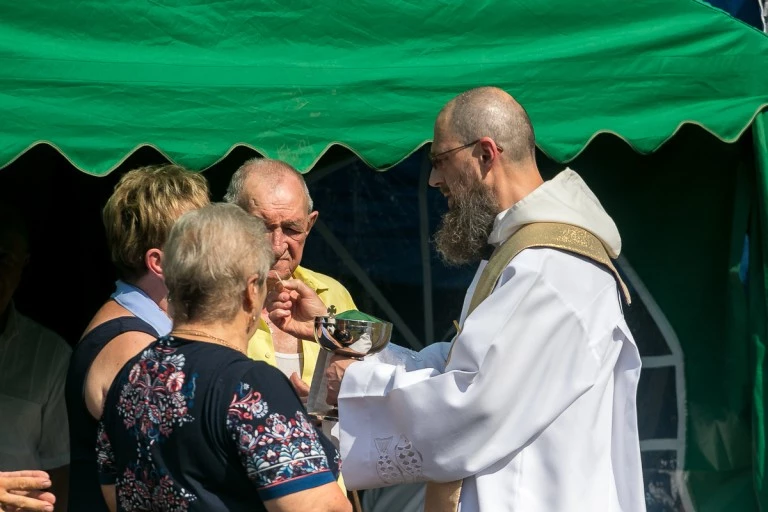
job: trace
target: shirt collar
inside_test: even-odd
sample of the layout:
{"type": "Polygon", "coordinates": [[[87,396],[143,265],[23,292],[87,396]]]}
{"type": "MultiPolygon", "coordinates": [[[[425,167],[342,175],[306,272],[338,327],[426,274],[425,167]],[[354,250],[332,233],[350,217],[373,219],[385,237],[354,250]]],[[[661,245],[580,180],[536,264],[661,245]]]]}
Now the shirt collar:
{"type": "Polygon", "coordinates": [[[320,293],[328,290],[329,286],[323,281],[302,267],[301,266],[297,266],[293,273],[293,277],[303,282],[317,293],[320,293]]]}

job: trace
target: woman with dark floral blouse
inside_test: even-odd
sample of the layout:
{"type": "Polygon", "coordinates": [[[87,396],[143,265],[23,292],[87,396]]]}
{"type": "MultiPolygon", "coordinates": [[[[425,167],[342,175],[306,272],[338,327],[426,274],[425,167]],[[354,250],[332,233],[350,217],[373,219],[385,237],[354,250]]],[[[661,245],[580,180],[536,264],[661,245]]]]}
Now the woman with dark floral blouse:
{"type": "Polygon", "coordinates": [[[338,454],[331,443],[310,424],[299,398],[281,372],[264,363],[251,361],[244,355],[248,340],[256,329],[266,290],[266,276],[273,259],[262,223],[234,205],[215,204],[183,215],[173,228],[164,249],[163,265],[174,327],[170,334],[157,340],[122,368],[108,393],[99,429],[97,455],[104,495],[111,510],[132,511],[348,511],[351,507],[336,482],[339,469],[338,454]]]}

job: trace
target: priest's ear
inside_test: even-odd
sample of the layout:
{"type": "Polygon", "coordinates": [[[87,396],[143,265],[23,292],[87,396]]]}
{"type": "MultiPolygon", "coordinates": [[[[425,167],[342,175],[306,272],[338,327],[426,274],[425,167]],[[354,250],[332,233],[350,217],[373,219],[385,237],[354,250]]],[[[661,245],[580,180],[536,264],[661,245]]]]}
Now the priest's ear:
{"type": "Polygon", "coordinates": [[[500,154],[503,150],[491,137],[483,137],[478,140],[476,149],[479,153],[479,157],[481,168],[483,174],[487,173],[500,156],[500,154]]]}

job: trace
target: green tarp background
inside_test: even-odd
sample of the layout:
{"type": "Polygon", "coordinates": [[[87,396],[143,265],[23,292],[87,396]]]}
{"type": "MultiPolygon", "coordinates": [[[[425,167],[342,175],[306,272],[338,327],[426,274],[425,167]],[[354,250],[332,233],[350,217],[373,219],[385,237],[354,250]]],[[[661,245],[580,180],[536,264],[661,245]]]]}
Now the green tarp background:
{"type": "Polygon", "coordinates": [[[768,288],[768,213],[766,209],[768,202],[768,114],[762,112],[756,120],[754,127],[755,167],[755,184],[751,198],[753,202],[750,232],[750,269],[749,292],[750,370],[752,389],[753,421],[752,445],[754,452],[754,470],[756,491],[763,508],[768,508],[768,476],[766,472],[768,432],[766,422],[766,406],[768,397],[766,383],[766,345],[768,341],[768,326],[766,322],[768,315],[766,300],[768,288]]]}
{"type": "Polygon", "coordinates": [[[558,161],[570,160],[601,130],[617,134],[642,153],[654,150],[686,121],[699,124],[726,140],[735,140],[768,99],[768,42],[763,34],[709,6],[693,0],[593,1],[511,0],[388,2],[361,0],[342,2],[307,0],[277,1],[141,0],[62,0],[55,2],[4,2],[0,19],[0,108],[3,136],[0,140],[0,164],[7,163],[39,139],[56,145],[80,170],[102,175],[140,144],[152,144],[178,163],[197,169],[212,164],[236,144],[246,144],[307,171],[328,146],[336,142],[347,145],[373,167],[391,166],[430,138],[434,115],[451,96],[472,86],[497,84],[514,94],[529,109],[542,151],[558,161]]]}
{"type": "Polygon", "coordinates": [[[749,137],[736,144],[714,144],[698,130],[685,130],[647,158],[636,155],[614,139],[597,139],[572,165],[582,174],[616,222],[622,234],[623,254],[642,279],[679,337],[684,356],[686,407],[686,449],[683,482],[689,489],[697,512],[758,511],[753,477],[752,416],[752,370],[746,333],[746,292],[737,275],[747,226],[750,191],[755,178],[749,137]]]}

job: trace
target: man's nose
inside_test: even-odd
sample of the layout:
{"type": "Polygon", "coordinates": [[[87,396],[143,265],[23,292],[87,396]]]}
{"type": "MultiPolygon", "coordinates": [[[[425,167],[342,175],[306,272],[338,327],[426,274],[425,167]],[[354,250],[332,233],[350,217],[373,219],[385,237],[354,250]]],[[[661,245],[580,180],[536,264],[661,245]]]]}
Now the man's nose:
{"type": "Polygon", "coordinates": [[[284,253],[286,249],[287,244],[284,235],[280,229],[276,229],[270,233],[271,239],[271,243],[275,256],[278,257],[284,253]]]}
{"type": "Polygon", "coordinates": [[[440,171],[433,166],[431,170],[428,182],[430,186],[435,188],[439,188],[442,183],[442,177],[440,171]]]}

